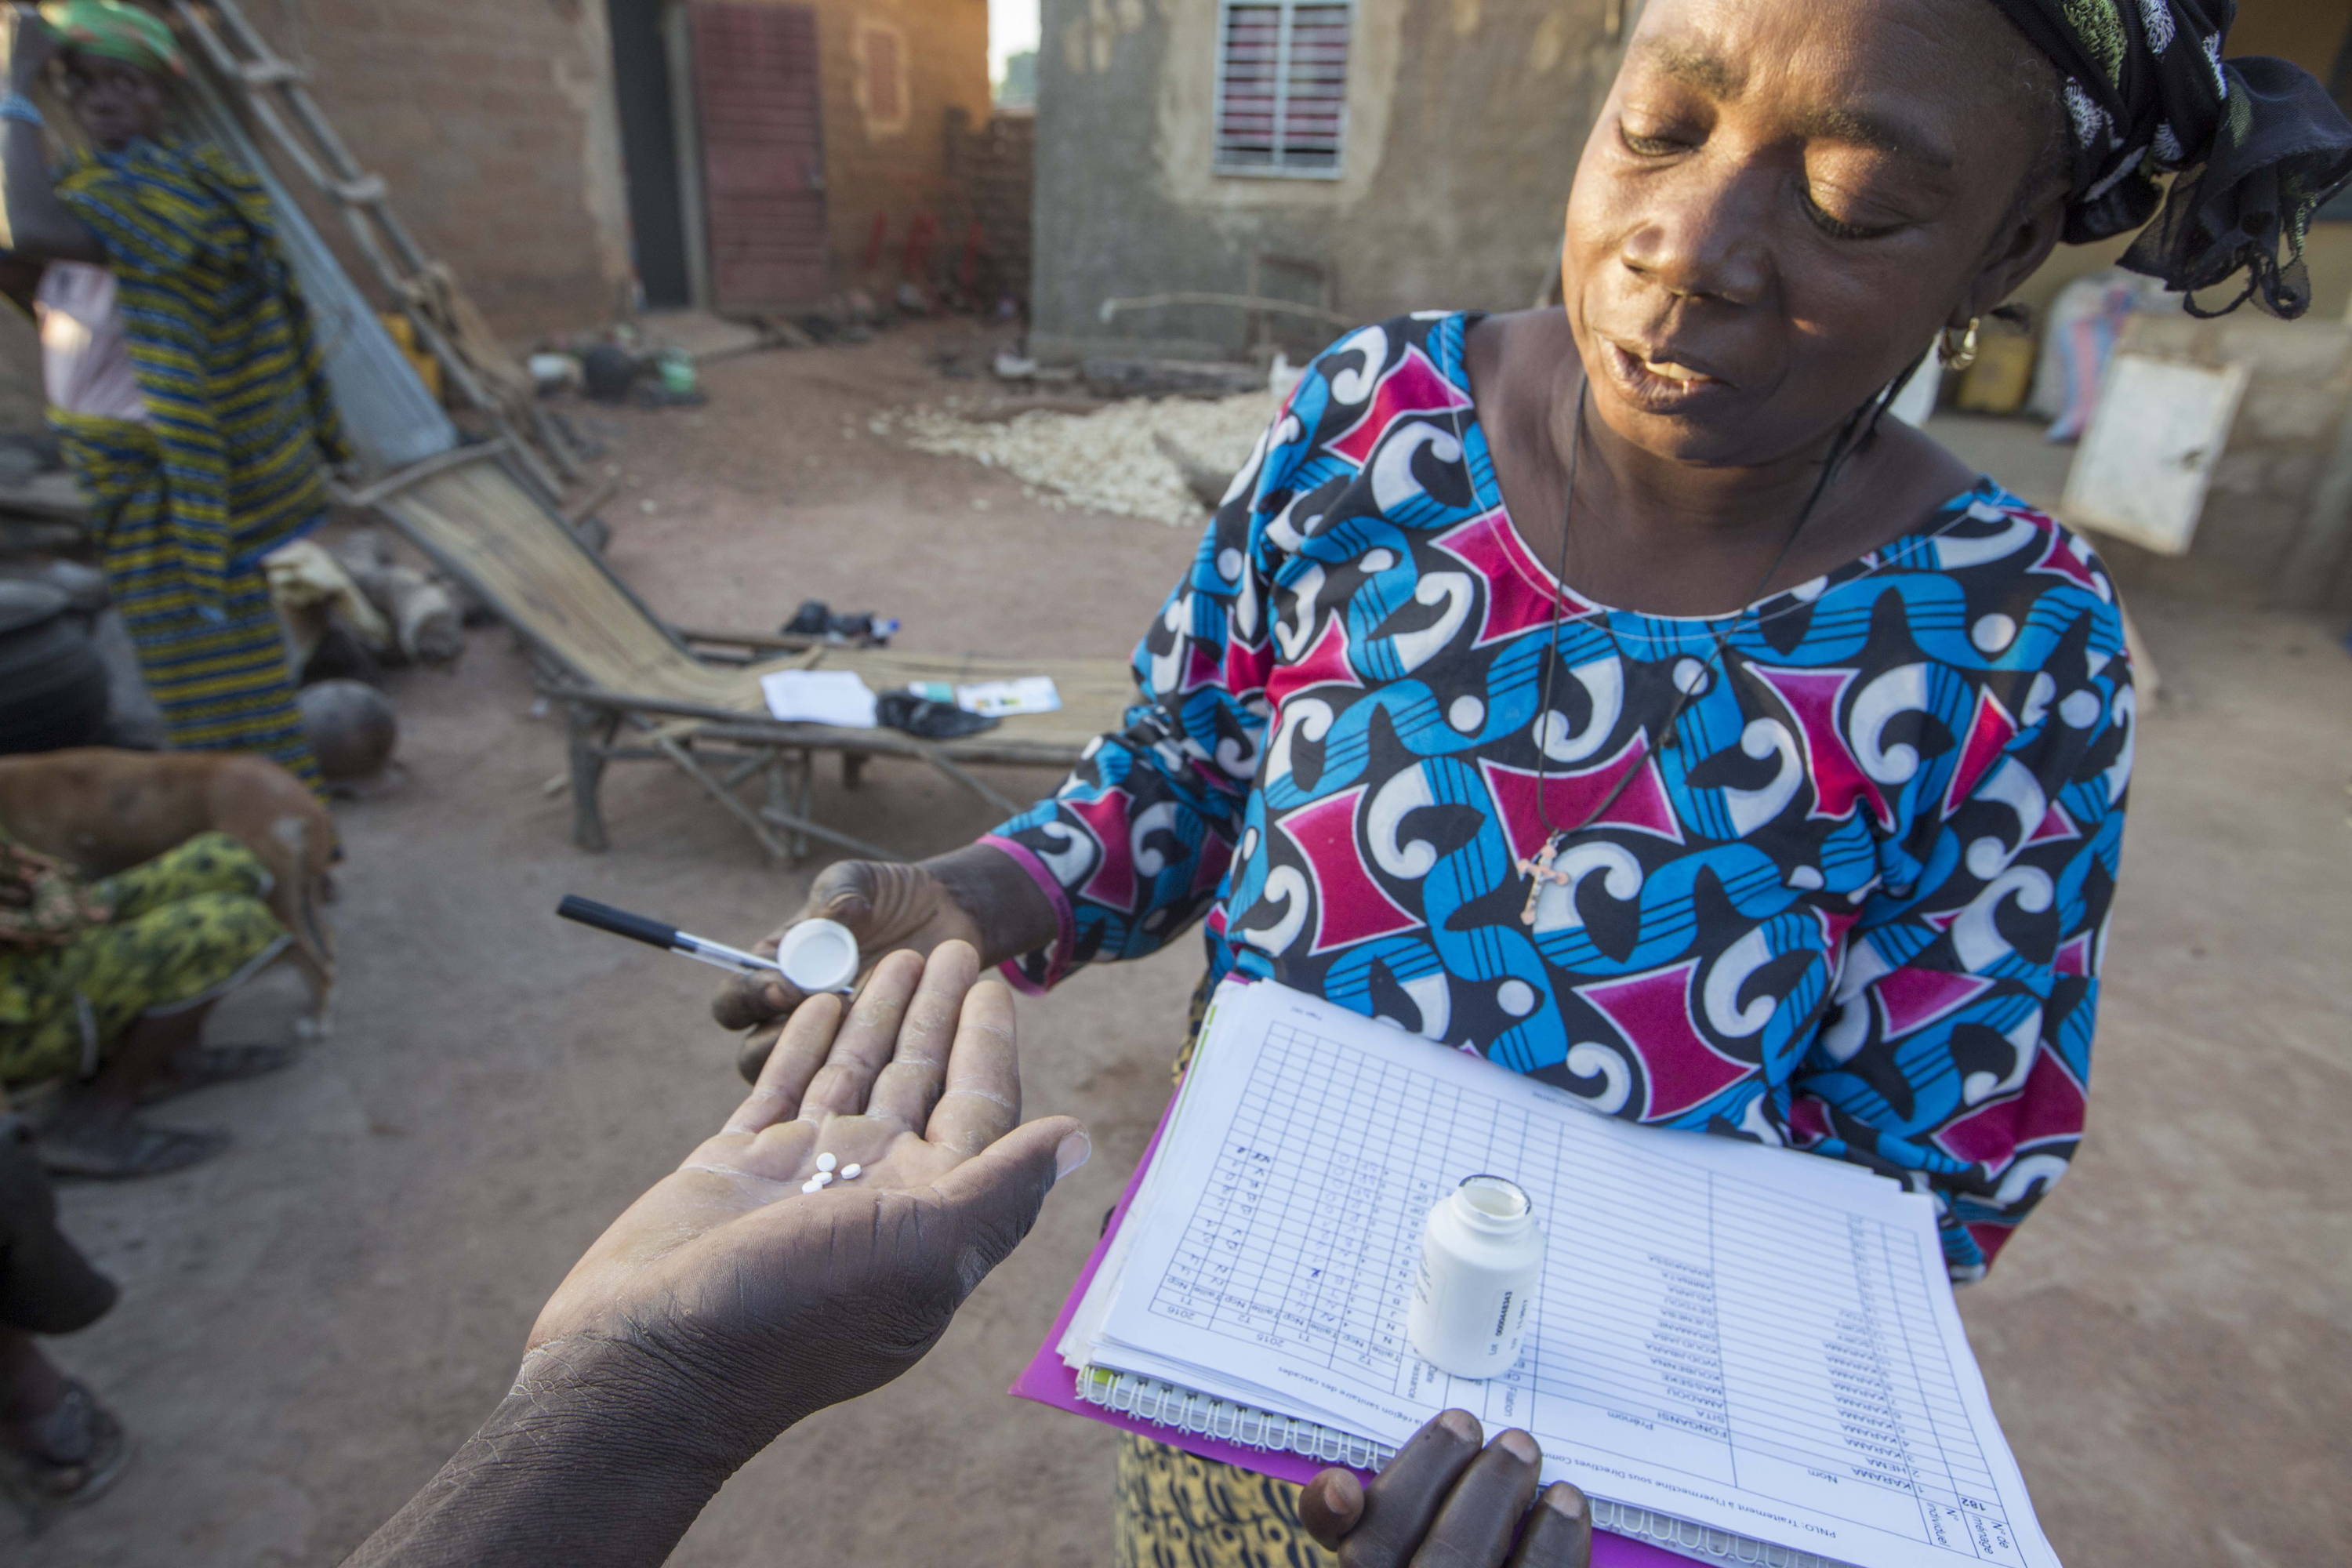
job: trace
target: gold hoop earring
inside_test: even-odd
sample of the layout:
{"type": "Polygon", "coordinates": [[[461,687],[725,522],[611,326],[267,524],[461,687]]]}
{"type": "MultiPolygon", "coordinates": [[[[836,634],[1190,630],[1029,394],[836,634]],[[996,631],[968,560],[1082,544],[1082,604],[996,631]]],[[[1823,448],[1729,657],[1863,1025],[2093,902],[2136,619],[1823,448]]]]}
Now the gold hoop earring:
{"type": "Polygon", "coordinates": [[[1946,369],[1964,372],[1975,363],[1979,355],[1980,318],[1972,317],[1968,323],[1958,343],[1955,346],[1952,329],[1948,326],[1939,333],[1939,354],[1946,369]]]}

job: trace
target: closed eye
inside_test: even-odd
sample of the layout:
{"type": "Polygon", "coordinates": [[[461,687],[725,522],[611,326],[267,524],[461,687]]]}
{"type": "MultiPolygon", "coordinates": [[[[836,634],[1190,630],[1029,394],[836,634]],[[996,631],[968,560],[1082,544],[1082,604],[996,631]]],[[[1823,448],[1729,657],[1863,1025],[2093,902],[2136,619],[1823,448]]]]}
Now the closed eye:
{"type": "Polygon", "coordinates": [[[1636,156],[1648,158],[1666,156],[1687,150],[1687,144],[1667,136],[1641,134],[1635,132],[1621,121],[1618,128],[1621,143],[1636,156]]]}
{"type": "Polygon", "coordinates": [[[1903,222],[1883,225],[1863,226],[1840,219],[1821,207],[1815,201],[1810,189],[1800,185],[1799,198],[1805,214],[1814,226],[1832,237],[1845,240],[1867,240],[1889,236],[1908,226],[1903,222]]]}

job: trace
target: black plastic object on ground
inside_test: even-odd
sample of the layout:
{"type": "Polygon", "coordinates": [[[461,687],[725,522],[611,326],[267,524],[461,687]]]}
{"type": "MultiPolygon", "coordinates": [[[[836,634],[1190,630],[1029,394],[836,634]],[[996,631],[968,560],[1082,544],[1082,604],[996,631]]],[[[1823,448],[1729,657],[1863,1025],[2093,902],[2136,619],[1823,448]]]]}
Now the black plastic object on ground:
{"type": "Polygon", "coordinates": [[[935,701],[904,690],[881,692],[877,700],[877,720],[881,725],[928,740],[950,740],[982,732],[996,727],[1000,721],[995,717],[975,713],[951,704],[935,701]]]}
{"type": "Polygon", "coordinates": [[[898,619],[866,612],[835,615],[824,601],[803,600],[792,617],[778,628],[781,635],[818,637],[860,647],[884,647],[900,626],[898,619]]]}
{"type": "Polygon", "coordinates": [[[589,349],[582,357],[583,386],[589,397],[604,402],[619,402],[626,400],[644,366],[637,354],[613,343],[600,343],[589,349]]]}
{"type": "Polygon", "coordinates": [[[0,752],[42,752],[94,743],[101,737],[109,712],[109,683],[105,664],[84,626],[72,616],[68,594],[45,583],[0,580],[0,752]]]}

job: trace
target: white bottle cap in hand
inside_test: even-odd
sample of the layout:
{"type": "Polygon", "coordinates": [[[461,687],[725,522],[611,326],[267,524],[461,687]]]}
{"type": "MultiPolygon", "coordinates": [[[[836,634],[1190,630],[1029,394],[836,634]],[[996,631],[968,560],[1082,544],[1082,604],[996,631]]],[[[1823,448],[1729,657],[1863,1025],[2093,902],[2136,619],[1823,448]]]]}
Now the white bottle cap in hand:
{"type": "Polygon", "coordinates": [[[846,991],[852,986],[861,964],[857,942],[847,927],[828,920],[812,919],[798,923],[783,933],[776,960],[786,979],[806,994],[846,991]]]}

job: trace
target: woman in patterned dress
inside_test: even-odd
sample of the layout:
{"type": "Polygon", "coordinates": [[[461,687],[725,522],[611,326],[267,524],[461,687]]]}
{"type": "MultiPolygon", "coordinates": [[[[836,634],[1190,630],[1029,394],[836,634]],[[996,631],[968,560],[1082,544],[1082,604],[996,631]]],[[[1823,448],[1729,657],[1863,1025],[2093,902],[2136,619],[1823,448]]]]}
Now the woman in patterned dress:
{"type": "MultiPolygon", "coordinates": [[[[1135,659],[1142,700],[1053,796],[971,847],[915,866],[836,865],[802,911],[847,921],[869,954],[962,936],[1035,990],[1091,962],[1142,955],[1202,924],[1210,974],[1272,978],[1550,1081],[1605,1115],[1748,1139],[1856,1163],[1933,1195],[1953,1277],[1974,1279],[2068,1165],[2082,1131],[2101,962],[2132,763],[2135,706],[2115,586],[2084,542],[1881,411],[1934,337],[1960,345],[2056,246],[2146,224],[2178,169],[2168,208],[2125,259],[2185,290],[2228,283],[2281,315],[2302,309],[2301,225],[2352,169],[2352,130],[2309,79],[2277,61],[2219,62],[2229,5],[2193,0],[1653,0],[1574,174],[1561,258],[1564,308],[1501,317],[1432,312],[1360,329],[1317,360],[1234,485],[1135,659]]],[[[1121,1456],[1121,1563],[1200,1565],[1319,1562],[1280,1485],[1129,1439],[1121,1456]]],[[[786,986],[743,982],[719,999],[722,1024],[758,1026],[800,1001],[786,986]]]]}
{"type": "Polygon", "coordinates": [[[325,466],[346,455],[298,288],[277,245],[270,201],[256,178],[212,144],[167,133],[168,79],[184,70],[174,38],[157,16],[115,0],[69,0],[45,7],[46,22],[14,5],[1,15],[10,91],[0,102],[0,205],[14,258],[44,265],[37,297],[54,427],[89,500],[110,586],[175,747],[257,752],[319,785],[260,560],[325,519],[325,466]],[[53,174],[45,165],[40,113],[26,95],[62,47],[66,93],[92,147],[53,174]]]}

